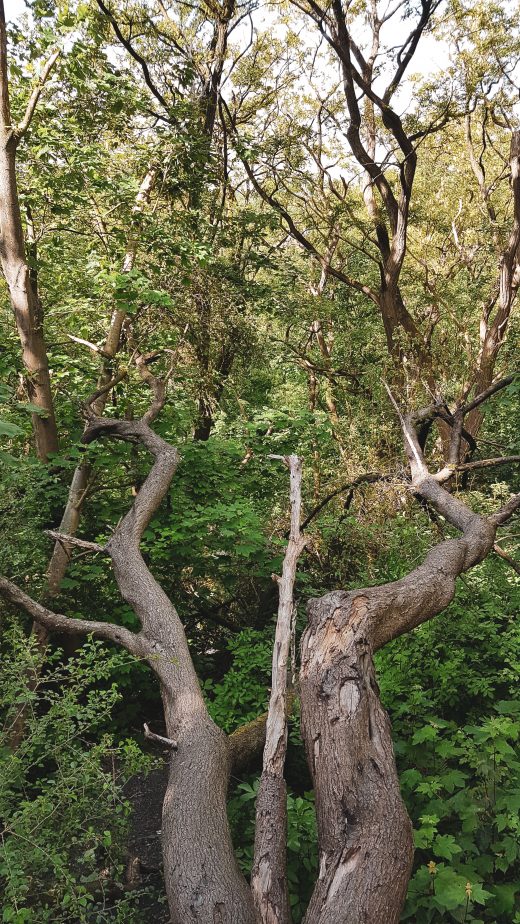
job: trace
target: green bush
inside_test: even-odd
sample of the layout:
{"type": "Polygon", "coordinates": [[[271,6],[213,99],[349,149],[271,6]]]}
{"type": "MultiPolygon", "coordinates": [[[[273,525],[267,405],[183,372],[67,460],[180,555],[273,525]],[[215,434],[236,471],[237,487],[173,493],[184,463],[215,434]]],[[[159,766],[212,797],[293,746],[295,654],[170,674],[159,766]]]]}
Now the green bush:
{"type": "Polygon", "coordinates": [[[129,807],[122,794],[122,785],[129,776],[150,763],[131,739],[116,744],[108,731],[111,711],[120,696],[113,678],[127,656],[108,652],[98,643],[89,640],[65,666],[55,651],[40,674],[41,660],[34,645],[17,629],[5,633],[2,641],[3,667],[0,683],[0,715],[4,716],[0,736],[0,889],[3,893],[2,922],[17,924],[124,922],[131,922],[136,895],[122,892],[121,879],[124,866],[124,847],[129,807]],[[20,706],[27,709],[27,727],[21,746],[14,752],[9,746],[10,732],[20,706]],[[32,672],[38,678],[33,691],[27,689],[27,675],[32,672]]]}

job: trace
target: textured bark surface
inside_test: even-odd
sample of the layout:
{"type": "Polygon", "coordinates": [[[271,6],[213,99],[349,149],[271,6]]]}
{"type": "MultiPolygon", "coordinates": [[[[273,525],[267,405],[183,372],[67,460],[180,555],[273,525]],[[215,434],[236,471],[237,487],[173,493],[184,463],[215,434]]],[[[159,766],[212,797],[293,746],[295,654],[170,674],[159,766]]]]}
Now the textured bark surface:
{"type": "MultiPolygon", "coordinates": [[[[520,505],[520,494],[502,512],[486,519],[478,515],[442,486],[453,474],[451,465],[434,475],[429,474],[417,433],[418,426],[436,413],[434,406],[404,418],[399,414],[411,475],[411,489],[462,533],[460,538],[446,540],[433,549],[421,565],[400,580],[378,587],[328,594],[308,605],[309,623],[303,637],[300,681],[302,732],[316,793],[319,857],[319,875],[305,919],[306,924],[398,924],[405,897],[413,856],[411,827],[400,793],[389,720],[380,700],[373,664],[373,651],[442,611],[454,597],[457,576],[481,561],[492,550],[498,525],[520,505]]],[[[458,457],[465,415],[475,402],[459,410],[458,423],[453,422],[450,456],[458,457]]]]}
{"type": "Polygon", "coordinates": [[[406,892],[413,856],[411,826],[401,798],[388,717],[380,702],[373,666],[367,596],[337,594],[316,602],[309,608],[309,626],[302,641],[302,663],[300,677],[302,728],[308,762],[315,786],[319,845],[319,877],[305,918],[310,924],[397,924],[406,892]]]}
{"type": "Polygon", "coordinates": [[[287,924],[291,919],[287,875],[286,841],[287,837],[287,788],[283,775],[264,769],[262,776],[256,803],[256,816],[254,862],[251,878],[251,884],[257,916],[256,920],[262,924],[287,924]]]}

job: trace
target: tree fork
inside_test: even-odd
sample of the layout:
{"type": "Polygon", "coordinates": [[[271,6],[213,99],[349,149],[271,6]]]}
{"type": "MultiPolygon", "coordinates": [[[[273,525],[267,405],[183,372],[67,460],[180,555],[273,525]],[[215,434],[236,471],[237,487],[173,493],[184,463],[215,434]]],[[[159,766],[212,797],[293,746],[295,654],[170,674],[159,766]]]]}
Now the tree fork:
{"type": "MultiPolygon", "coordinates": [[[[374,670],[374,651],[443,611],[453,599],[458,576],[484,559],[494,547],[496,530],[520,507],[520,495],[513,496],[501,511],[487,518],[479,516],[441,485],[450,479],[454,469],[449,464],[432,476],[428,470],[417,433],[417,427],[440,412],[435,405],[404,417],[389,391],[399,417],[411,475],[410,490],[425,501],[461,532],[460,538],[443,541],[429,552],[423,563],[400,580],[378,587],[331,593],[309,603],[309,623],[302,639],[300,683],[302,734],[315,787],[318,830],[319,875],[305,918],[306,924],[398,924],[414,859],[411,826],[400,793],[389,719],[381,703],[374,670]]],[[[450,457],[457,458],[465,415],[474,408],[475,402],[458,409],[457,424],[452,426],[450,457]]],[[[491,395],[507,384],[506,378],[489,390],[491,395]]]]}

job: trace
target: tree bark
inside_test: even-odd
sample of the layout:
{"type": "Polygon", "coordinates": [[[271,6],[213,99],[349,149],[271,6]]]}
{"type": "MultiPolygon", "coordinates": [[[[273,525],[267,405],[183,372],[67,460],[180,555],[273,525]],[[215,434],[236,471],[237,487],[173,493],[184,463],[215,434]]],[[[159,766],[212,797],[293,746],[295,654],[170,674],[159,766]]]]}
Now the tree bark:
{"type": "Polygon", "coordinates": [[[413,856],[411,825],[401,798],[388,717],[380,702],[373,666],[366,599],[361,593],[347,605],[329,597],[309,607],[309,626],[303,638],[300,683],[303,739],[316,793],[319,852],[319,876],[305,919],[310,924],[397,924],[406,893],[413,856]]]}
{"type": "MultiPolygon", "coordinates": [[[[513,213],[513,222],[507,243],[499,256],[498,279],[498,303],[494,316],[490,318],[490,310],[484,309],[481,325],[481,346],[474,386],[474,393],[476,398],[492,385],[497,358],[506,336],[512,309],[520,283],[520,130],[512,131],[510,150],[510,161],[513,213]]],[[[483,421],[483,411],[481,405],[468,415],[466,428],[473,437],[477,436],[483,421]]]]}
{"type": "MultiPolygon", "coordinates": [[[[0,2],[0,261],[8,289],[17,329],[22,348],[22,358],[25,370],[25,383],[29,401],[41,410],[31,415],[38,457],[45,462],[50,454],[58,452],[58,438],[43,325],[41,307],[27,260],[16,177],[16,152],[18,143],[28,127],[41,91],[41,86],[36,88],[29,101],[24,120],[17,129],[12,123],[9,95],[6,26],[3,2],[0,2]]],[[[42,79],[43,83],[58,56],[53,54],[44,68],[42,79]]]]}
{"type": "Polygon", "coordinates": [[[289,456],[284,458],[290,473],[290,492],[291,524],[288,544],[283,564],[282,577],[276,578],[279,588],[279,604],[272,663],[272,686],[267,718],[263,766],[256,806],[254,858],[251,880],[251,887],[258,919],[261,924],[289,924],[291,919],[287,872],[286,840],[287,836],[287,791],[284,775],[284,769],[287,747],[287,720],[288,674],[291,640],[294,628],[294,586],[298,559],[305,546],[300,530],[302,464],[297,456],[289,456]]]}
{"type": "MultiPolygon", "coordinates": [[[[453,600],[457,576],[483,559],[493,548],[497,526],[520,505],[520,495],[513,498],[507,511],[486,519],[476,514],[441,486],[453,474],[450,465],[432,477],[427,469],[415,427],[434,412],[429,409],[400,420],[412,478],[410,489],[445,517],[448,522],[462,532],[461,538],[445,540],[432,550],[421,565],[399,581],[379,587],[329,594],[309,604],[309,623],[302,640],[302,659],[300,675],[302,734],[315,787],[320,864],[319,875],[305,919],[308,924],[398,924],[404,901],[413,857],[411,826],[400,793],[389,720],[381,703],[374,670],[373,655],[378,648],[441,612],[453,600]]],[[[453,452],[460,446],[462,418],[472,405],[461,411],[461,426],[453,428],[453,452]]]]}

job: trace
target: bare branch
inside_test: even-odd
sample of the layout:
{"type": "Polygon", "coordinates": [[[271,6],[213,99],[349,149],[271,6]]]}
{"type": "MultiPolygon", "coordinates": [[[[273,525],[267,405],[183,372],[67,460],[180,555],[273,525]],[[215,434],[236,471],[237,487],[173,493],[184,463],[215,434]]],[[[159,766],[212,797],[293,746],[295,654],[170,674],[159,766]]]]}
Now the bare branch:
{"type": "Polygon", "coordinates": [[[166,746],[173,750],[177,750],[178,745],[177,742],[169,738],[152,732],[149,727],[147,723],[143,723],[145,738],[166,746]]]}
{"type": "Polygon", "coordinates": [[[478,460],[468,463],[463,463],[456,466],[456,471],[469,471],[501,465],[508,464],[516,464],[520,462],[520,455],[513,455],[515,456],[493,458],[482,460],[478,460]]]}
{"type": "Polygon", "coordinates": [[[110,392],[114,387],[126,378],[128,371],[126,367],[122,367],[116,376],[115,376],[91,394],[83,406],[85,414],[88,418],[95,418],[96,416],[91,407],[99,398],[104,396],[110,392]]]}
{"type": "Polygon", "coordinates": [[[516,494],[498,511],[487,519],[497,527],[502,525],[508,521],[520,507],[520,494],[516,494]]]}
{"type": "Polygon", "coordinates": [[[301,525],[302,532],[330,501],[339,495],[346,492],[352,492],[357,487],[363,484],[369,484],[384,480],[388,477],[380,473],[367,473],[359,476],[352,481],[343,485],[326,496],[314,507],[303,521],[301,525]]]}
{"type": "Polygon", "coordinates": [[[93,552],[106,552],[105,548],[97,543],[92,542],[77,538],[77,537],[61,533],[59,531],[51,530],[44,530],[45,534],[51,538],[61,543],[66,550],[70,546],[75,546],[93,552]]]}
{"type": "Polygon", "coordinates": [[[46,62],[42,70],[38,83],[32,92],[27,105],[23,119],[14,130],[14,135],[17,144],[26,133],[30,125],[43,89],[54,66],[60,55],[60,51],[55,51],[46,62]]]}
{"type": "Polygon", "coordinates": [[[142,71],[144,80],[148,88],[152,94],[164,109],[168,115],[168,120],[172,123],[171,111],[171,107],[165,98],[152,80],[147,62],[124,35],[117,21],[111,11],[102,0],[97,0],[98,5],[111,24],[115,34],[119,41],[128,52],[140,66],[142,71]]]}
{"type": "Polygon", "coordinates": [[[67,334],[68,338],[74,342],[87,347],[89,349],[107,358],[112,358],[111,354],[106,351],[103,347],[100,347],[85,339],[77,337],[73,335],[67,334]]]}
{"type": "Polygon", "coordinates": [[[472,401],[464,406],[463,411],[464,415],[469,413],[498,391],[506,387],[514,381],[517,374],[513,374],[494,383],[482,392],[472,401]]]}
{"type": "Polygon", "coordinates": [[[509,565],[516,573],[520,575],[520,563],[518,562],[504,550],[501,547],[498,543],[495,543],[493,547],[493,551],[509,565]]]}
{"type": "Polygon", "coordinates": [[[259,921],[268,924],[273,920],[272,907],[277,909],[276,921],[280,924],[290,924],[290,909],[286,874],[286,838],[287,816],[284,771],[287,743],[287,720],[288,670],[294,612],[294,587],[297,563],[306,542],[300,533],[302,464],[298,456],[282,457],[290,472],[290,501],[291,521],[290,536],[283,564],[282,575],[278,580],[279,592],[279,604],[272,663],[272,686],[267,718],[263,768],[257,800],[254,857],[251,886],[259,921]]]}
{"type": "Polygon", "coordinates": [[[0,594],[6,600],[18,608],[25,610],[33,619],[50,631],[63,633],[71,635],[84,634],[91,634],[98,638],[118,644],[136,656],[144,656],[148,653],[145,642],[142,636],[134,634],[125,628],[114,624],[82,619],[75,619],[53,612],[35,601],[4,577],[0,577],[0,594]]]}

